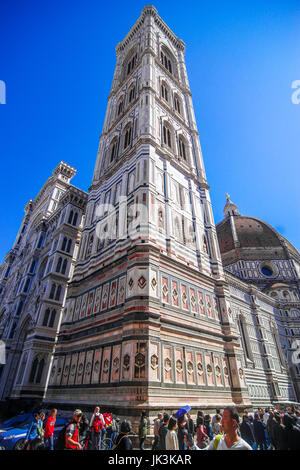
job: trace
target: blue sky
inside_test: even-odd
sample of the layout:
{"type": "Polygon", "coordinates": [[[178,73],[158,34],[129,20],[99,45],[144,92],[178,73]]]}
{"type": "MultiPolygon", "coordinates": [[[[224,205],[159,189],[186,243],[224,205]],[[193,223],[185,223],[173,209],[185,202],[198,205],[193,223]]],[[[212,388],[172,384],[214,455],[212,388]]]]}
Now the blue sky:
{"type": "MultiPolygon", "coordinates": [[[[238,206],[242,214],[257,217],[268,222],[300,249],[300,217],[299,204],[300,106],[292,103],[292,82],[300,79],[300,1],[225,1],[166,1],[153,2],[160,15],[169,26],[186,44],[186,61],[197,121],[216,223],[222,219],[226,191],[238,206]]],[[[0,193],[2,204],[0,216],[0,263],[12,245],[24,214],[23,209],[28,200],[35,197],[60,160],[64,160],[78,169],[78,173],[71,183],[87,191],[91,181],[115,65],[115,47],[124,37],[139,16],[146,2],[138,1],[123,2],[118,0],[105,3],[99,0],[11,1],[1,3],[0,28],[1,54],[0,79],[6,82],[7,103],[0,106],[0,164],[1,178],[0,193]]]]}

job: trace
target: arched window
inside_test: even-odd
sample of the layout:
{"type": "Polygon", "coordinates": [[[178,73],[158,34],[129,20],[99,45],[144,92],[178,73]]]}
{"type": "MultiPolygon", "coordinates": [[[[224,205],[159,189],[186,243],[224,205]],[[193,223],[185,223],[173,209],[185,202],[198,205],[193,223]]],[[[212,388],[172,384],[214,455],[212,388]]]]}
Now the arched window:
{"type": "Polygon", "coordinates": [[[137,62],[137,54],[135,54],[129,61],[127,65],[127,75],[129,75],[133,70],[134,69],[137,62]]]}
{"type": "Polygon", "coordinates": [[[34,272],[36,264],[36,260],[33,260],[30,267],[29,272],[29,273],[33,274],[31,273],[35,273],[34,272]]]}
{"type": "Polygon", "coordinates": [[[39,363],[35,383],[40,383],[41,381],[42,376],[45,363],[44,359],[42,359],[39,363]]]}
{"type": "Polygon", "coordinates": [[[72,242],[71,238],[70,240],[69,238],[66,251],[68,253],[70,253],[72,242]]]}
{"type": "Polygon", "coordinates": [[[130,88],[128,102],[131,103],[135,97],[135,86],[133,86],[130,88]]]}
{"type": "Polygon", "coordinates": [[[20,301],[18,307],[16,314],[18,316],[19,316],[22,310],[23,306],[23,301],[20,301]]]}
{"type": "Polygon", "coordinates": [[[33,362],[30,374],[29,381],[30,383],[34,383],[34,378],[35,378],[39,363],[38,358],[35,358],[35,360],[33,362]]]}
{"type": "Polygon", "coordinates": [[[169,91],[168,87],[164,81],[161,85],[161,96],[165,101],[169,102],[169,91]]]}
{"type": "Polygon", "coordinates": [[[76,212],[74,216],[73,223],[72,225],[75,226],[77,225],[78,213],[76,212]]]}
{"type": "Polygon", "coordinates": [[[58,285],[56,293],[55,300],[58,301],[60,300],[61,290],[61,285],[58,285]]]}
{"type": "Polygon", "coordinates": [[[126,129],[125,133],[124,146],[124,150],[129,146],[131,142],[132,130],[131,125],[126,129]]]}
{"type": "Polygon", "coordinates": [[[117,110],[117,116],[120,116],[123,111],[124,107],[124,97],[122,96],[119,101],[118,103],[117,110]]]}
{"type": "Polygon", "coordinates": [[[115,138],[112,142],[110,150],[110,163],[116,158],[117,152],[117,139],[115,138]]]}
{"type": "Polygon", "coordinates": [[[49,297],[50,299],[54,299],[55,292],[56,288],[56,284],[54,283],[53,282],[51,289],[49,297]]]}
{"type": "Polygon", "coordinates": [[[54,308],[51,313],[51,316],[50,321],[48,326],[50,327],[48,328],[53,328],[55,320],[56,315],[56,311],[54,308]]]}
{"type": "Polygon", "coordinates": [[[64,275],[66,272],[67,264],[67,260],[66,258],[63,262],[61,273],[64,275]]]}
{"type": "Polygon", "coordinates": [[[67,237],[64,237],[61,249],[63,250],[61,251],[65,251],[66,249],[67,241],[67,237]]]}
{"type": "Polygon", "coordinates": [[[69,215],[68,222],[70,224],[71,224],[73,219],[73,214],[74,214],[72,209],[69,215]]]}
{"type": "Polygon", "coordinates": [[[172,145],[171,132],[170,128],[164,123],[163,128],[163,143],[166,145],[170,148],[172,148],[172,145]]]}
{"type": "Polygon", "coordinates": [[[185,142],[182,136],[180,136],[179,139],[179,154],[181,158],[185,161],[187,161],[187,157],[186,146],[185,142]]]}
{"type": "Polygon", "coordinates": [[[58,260],[56,268],[56,271],[57,273],[61,271],[62,262],[62,258],[60,257],[58,260]]]}
{"type": "Polygon", "coordinates": [[[28,290],[30,282],[30,278],[28,278],[28,280],[27,278],[24,286],[24,290],[22,290],[26,293],[28,290]]]}
{"type": "Polygon", "coordinates": [[[173,72],[172,61],[170,56],[165,49],[161,51],[161,62],[164,67],[172,74],[173,72]]]}
{"type": "Polygon", "coordinates": [[[181,113],[181,101],[178,96],[179,95],[175,94],[174,99],[174,105],[175,111],[177,111],[180,115],[181,113]]]}
{"type": "Polygon", "coordinates": [[[45,312],[45,313],[42,326],[47,326],[48,324],[48,322],[50,314],[50,310],[48,307],[45,312]]]}

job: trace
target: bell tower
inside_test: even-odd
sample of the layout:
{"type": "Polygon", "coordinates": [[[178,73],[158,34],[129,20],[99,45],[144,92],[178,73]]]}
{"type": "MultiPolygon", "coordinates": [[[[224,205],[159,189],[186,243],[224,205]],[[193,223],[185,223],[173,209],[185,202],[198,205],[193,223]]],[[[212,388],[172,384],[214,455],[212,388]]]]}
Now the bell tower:
{"type": "Polygon", "coordinates": [[[209,409],[234,403],[240,406],[250,406],[241,363],[241,354],[236,327],[233,323],[228,286],[225,282],[202,155],[184,58],[185,45],[169,28],[152,5],[147,5],[125,39],[116,46],[117,61],[88,201],[78,256],[68,296],[50,376],[46,399],[48,403],[100,406],[127,416],[139,414],[139,407],[154,413],[158,409],[174,410],[187,403],[194,408],[209,409]]]}

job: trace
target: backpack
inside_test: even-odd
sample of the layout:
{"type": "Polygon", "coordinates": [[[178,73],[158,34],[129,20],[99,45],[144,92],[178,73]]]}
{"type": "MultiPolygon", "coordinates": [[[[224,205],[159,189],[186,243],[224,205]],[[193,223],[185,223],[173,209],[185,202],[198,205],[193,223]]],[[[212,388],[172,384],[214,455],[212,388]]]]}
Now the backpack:
{"type": "Polygon", "coordinates": [[[103,416],[105,424],[105,428],[109,428],[107,427],[112,426],[113,422],[113,418],[111,413],[104,413],[103,416]]]}
{"type": "Polygon", "coordinates": [[[60,431],[57,438],[55,445],[55,450],[63,450],[65,449],[66,431],[69,424],[67,424],[63,426],[63,427],[60,431]]]}
{"type": "Polygon", "coordinates": [[[103,423],[100,417],[100,415],[96,415],[94,416],[93,429],[95,433],[100,433],[102,431],[103,427],[103,423]]]}
{"type": "Polygon", "coordinates": [[[214,440],[213,449],[213,450],[217,450],[218,447],[221,439],[223,436],[222,434],[218,434],[215,438],[214,440]]]}

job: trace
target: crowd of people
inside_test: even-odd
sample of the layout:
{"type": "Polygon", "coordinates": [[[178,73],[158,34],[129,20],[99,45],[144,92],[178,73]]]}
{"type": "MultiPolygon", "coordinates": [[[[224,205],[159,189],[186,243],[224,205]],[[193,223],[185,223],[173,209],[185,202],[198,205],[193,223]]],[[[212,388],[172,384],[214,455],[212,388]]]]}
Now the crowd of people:
{"type": "MultiPolygon", "coordinates": [[[[261,408],[251,414],[245,409],[241,420],[238,411],[233,407],[228,406],[222,411],[218,409],[213,417],[199,410],[195,421],[188,412],[184,412],[180,415],[159,412],[154,422],[154,439],[152,445],[152,450],[180,450],[184,451],[201,450],[300,450],[300,410],[294,407],[283,409],[278,404],[275,408],[261,408]]],[[[38,412],[28,430],[24,445],[26,449],[33,450],[42,446],[51,450],[57,449],[72,450],[133,450],[131,437],[135,436],[139,438],[139,450],[145,450],[145,441],[147,437],[148,421],[146,410],[141,412],[137,436],[132,430],[131,422],[127,420],[121,421],[110,413],[102,413],[97,405],[90,419],[79,409],[75,410],[72,420],[61,430],[54,446],[54,429],[56,421],[57,410],[53,409],[46,420],[44,412],[38,412]]]]}
{"type": "Polygon", "coordinates": [[[155,437],[152,450],[248,450],[300,450],[300,410],[292,406],[282,410],[279,405],[274,408],[261,408],[252,414],[245,410],[241,421],[237,410],[232,407],[225,408],[222,414],[219,408],[213,417],[198,410],[196,424],[189,413],[184,414],[177,419],[173,416],[159,413],[154,423],[154,431],[155,437]]]}

